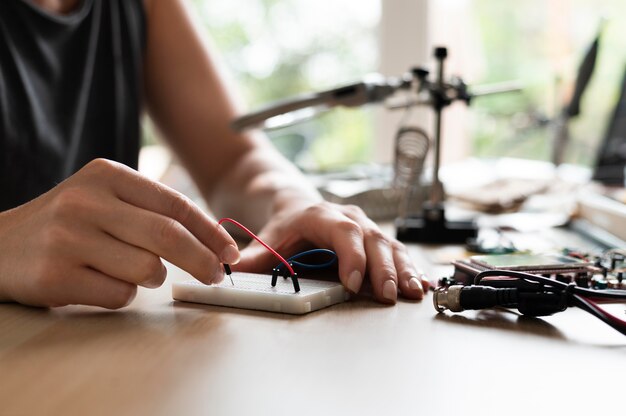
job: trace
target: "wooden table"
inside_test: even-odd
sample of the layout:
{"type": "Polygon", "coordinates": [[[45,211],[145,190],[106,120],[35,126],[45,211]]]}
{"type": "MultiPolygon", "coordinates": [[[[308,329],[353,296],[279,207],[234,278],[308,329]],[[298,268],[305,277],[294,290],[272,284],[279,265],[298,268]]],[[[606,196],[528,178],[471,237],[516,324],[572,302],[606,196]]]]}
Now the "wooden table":
{"type": "MultiPolygon", "coordinates": [[[[544,319],[527,319],[506,311],[465,312],[457,315],[435,313],[430,295],[422,302],[401,301],[394,307],[381,306],[364,297],[301,317],[172,302],[170,282],[188,277],[181,271],[170,266],[169,283],[156,290],[141,289],[132,306],[113,312],[87,307],[67,307],[50,310],[30,308],[12,304],[0,305],[0,415],[278,415],[367,414],[475,415],[546,414],[625,414],[621,394],[626,376],[626,338],[584,312],[575,309],[544,319]]],[[[416,259],[429,256],[434,249],[412,246],[416,259]]],[[[430,273],[448,272],[430,264],[430,273]]]]}

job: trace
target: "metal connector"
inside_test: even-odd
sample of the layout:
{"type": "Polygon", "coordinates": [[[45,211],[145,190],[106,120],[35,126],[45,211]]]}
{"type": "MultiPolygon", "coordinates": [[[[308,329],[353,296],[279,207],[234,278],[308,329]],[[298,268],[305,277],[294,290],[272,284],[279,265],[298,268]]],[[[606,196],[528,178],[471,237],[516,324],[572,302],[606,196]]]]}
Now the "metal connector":
{"type": "Polygon", "coordinates": [[[460,301],[460,296],[461,292],[464,287],[463,285],[455,285],[448,287],[438,287],[435,291],[433,297],[433,304],[436,310],[440,313],[444,312],[447,309],[453,312],[460,312],[464,310],[461,306],[460,301]]]}
{"type": "Polygon", "coordinates": [[[225,274],[227,274],[231,282],[232,286],[234,286],[234,282],[232,278],[232,272],[230,267],[229,264],[223,263],[223,269],[224,267],[225,274]]]}

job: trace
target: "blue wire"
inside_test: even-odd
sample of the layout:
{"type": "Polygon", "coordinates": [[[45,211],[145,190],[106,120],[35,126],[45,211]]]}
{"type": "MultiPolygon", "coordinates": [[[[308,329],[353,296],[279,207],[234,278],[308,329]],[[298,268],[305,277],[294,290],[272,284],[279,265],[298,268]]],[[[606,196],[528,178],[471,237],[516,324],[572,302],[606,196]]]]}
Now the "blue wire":
{"type": "MultiPolygon", "coordinates": [[[[314,249],[306,251],[296,254],[286,260],[293,266],[298,267],[303,269],[314,270],[323,269],[329,267],[333,265],[337,262],[337,256],[335,252],[331,250],[325,249],[314,249]],[[324,263],[316,264],[312,264],[295,261],[296,259],[313,254],[326,254],[330,256],[330,260],[324,263]]],[[[280,270],[284,263],[279,263],[275,268],[276,270],[280,270]]]]}

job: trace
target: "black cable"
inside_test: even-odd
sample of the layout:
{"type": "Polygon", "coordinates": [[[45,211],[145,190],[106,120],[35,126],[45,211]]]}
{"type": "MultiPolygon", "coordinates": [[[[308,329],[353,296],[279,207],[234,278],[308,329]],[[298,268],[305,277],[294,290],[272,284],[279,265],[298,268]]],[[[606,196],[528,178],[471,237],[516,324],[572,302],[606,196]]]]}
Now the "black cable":
{"type": "MultiPolygon", "coordinates": [[[[533,274],[515,271],[503,270],[488,270],[480,273],[475,277],[474,282],[475,285],[480,285],[482,280],[486,277],[512,277],[529,280],[544,284],[544,285],[563,290],[569,286],[568,284],[556,280],[533,274]]],[[[622,290],[593,290],[580,287],[574,286],[572,290],[574,294],[586,297],[619,300],[626,301],[626,291],[622,290]]]]}
{"type": "MultiPolygon", "coordinates": [[[[626,301],[626,291],[622,290],[592,290],[576,286],[575,284],[568,284],[555,280],[541,276],[522,272],[505,270],[490,270],[479,273],[474,280],[475,285],[485,285],[483,279],[487,277],[513,277],[521,280],[519,281],[527,280],[539,283],[545,286],[541,290],[555,290],[560,293],[563,304],[563,310],[569,306],[575,306],[591,314],[624,335],[626,335],[626,322],[605,311],[594,303],[591,299],[616,300],[626,301]]],[[[543,299],[535,299],[531,302],[531,314],[539,309],[540,313],[543,307],[548,313],[553,305],[546,305],[543,299]]],[[[525,313],[519,304],[518,308],[520,312],[525,313]]],[[[509,283],[499,280],[494,280],[493,282],[509,283]]],[[[510,282],[515,288],[516,282],[512,281],[510,282]]],[[[520,293],[520,302],[523,298],[520,293]]]]}

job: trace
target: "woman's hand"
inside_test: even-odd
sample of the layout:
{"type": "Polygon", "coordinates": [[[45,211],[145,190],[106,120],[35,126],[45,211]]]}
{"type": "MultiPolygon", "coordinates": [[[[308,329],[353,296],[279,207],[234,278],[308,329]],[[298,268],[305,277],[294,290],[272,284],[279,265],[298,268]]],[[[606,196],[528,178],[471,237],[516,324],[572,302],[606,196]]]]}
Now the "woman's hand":
{"type": "Polygon", "coordinates": [[[212,283],[224,279],[220,262],[235,263],[240,259],[236,244],[224,229],[202,212],[185,197],[169,188],[149,180],[124,165],[100,159],[90,163],[74,175],[47,193],[24,205],[0,214],[0,300],[39,306],[58,306],[70,304],[84,304],[115,308],[123,307],[133,300],[138,285],[152,288],[162,285],[167,271],[159,258],[163,258],[185,270],[204,283],[212,283]]]}
{"type": "MultiPolygon", "coordinates": [[[[183,0],[155,2],[148,10],[149,28],[146,56],[146,98],[151,117],[175,150],[215,212],[237,219],[253,230],[262,228],[260,236],[286,256],[311,245],[335,250],[339,258],[339,272],[342,283],[352,292],[358,292],[365,275],[369,275],[376,298],[383,302],[395,303],[399,289],[405,297],[415,299],[423,297],[422,276],[414,267],[405,249],[399,242],[382,234],[378,227],[359,209],[318,202],[321,198],[316,190],[296,168],[273,148],[268,140],[258,133],[237,133],[231,127],[231,122],[243,112],[226,87],[229,83],[222,77],[215,55],[201,39],[183,0]]],[[[239,270],[266,272],[276,265],[276,260],[256,243],[252,243],[245,251],[239,270]]]]}
{"type": "MultiPolygon", "coordinates": [[[[370,278],[374,295],[378,301],[386,303],[395,303],[399,292],[405,297],[411,299],[421,299],[429,285],[424,275],[415,268],[405,246],[396,240],[383,234],[377,225],[365,215],[359,207],[320,202],[305,207],[296,205],[284,209],[274,216],[258,235],[262,239],[284,256],[289,256],[311,247],[328,248],[333,250],[337,253],[339,265],[339,277],[344,286],[352,293],[359,292],[365,275],[370,278]]],[[[254,242],[241,252],[242,258],[236,270],[260,272],[270,270],[277,264],[276,258],[258,243],[254,242]]]]}

